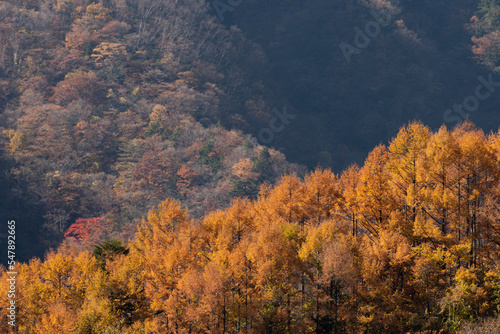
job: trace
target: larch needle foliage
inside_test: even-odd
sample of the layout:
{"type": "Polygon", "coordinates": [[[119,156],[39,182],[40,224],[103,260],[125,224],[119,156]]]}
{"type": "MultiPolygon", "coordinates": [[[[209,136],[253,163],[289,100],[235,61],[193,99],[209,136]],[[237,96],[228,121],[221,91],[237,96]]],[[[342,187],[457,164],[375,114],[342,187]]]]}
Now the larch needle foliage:
{"type": "MultiPolygon", "coordinates": [[[[497,317],[500,310],[500,184],[500,133],[485,134],[470,123],[465,123],[453,130],[443,127],[434,133],[421,123],[415,122],[403,128],[388,146],[377,145],[362,167],[352,166],[339,176],[328,170],[318,169],[301,178],[293,174],[284,177],[274,185],[263,185],[256,199],[234,199],[229,209],[213,211],[201,219],[192,219],[178,200],[167,199],[150,211],[138,226],[134,239],[125,244],[115,239],[95,246],[94,253],[76,250],[68,243],[48,253],[43,261],[36,259],[19,266],[18,331],[24,333],[411,333],[495,332],[499,320],[483,320],[497,317]],[[483,322],[477,328],[470,324],[479,320],[483,322]]],[[[74,237],[87,238],[85,224],[91,222],[98,227],[102,219],[79,220],[69,231],[74,237]]],[[[250,160],[241,160],[232,171],[245,180],[253,177],[250,160]]],[[[4,270],[0,283],[0,300],[6,306],[7,274],[4,270]]],[[[2,331],[7,332],[6,309],[1,307],[2,331]]]]}

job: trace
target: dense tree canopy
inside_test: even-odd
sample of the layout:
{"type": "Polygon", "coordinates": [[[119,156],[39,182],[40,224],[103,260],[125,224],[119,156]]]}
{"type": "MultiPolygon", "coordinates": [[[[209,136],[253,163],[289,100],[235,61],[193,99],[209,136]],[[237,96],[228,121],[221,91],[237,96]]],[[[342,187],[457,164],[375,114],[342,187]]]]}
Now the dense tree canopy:
{"type": "MultiPolygon", "coordinates": [[[[484,133],[500,125],[497,109],[500,38],[499,0],[414,1],[364,0],[232,1],[221,23],[215,14],[223,2],[199,0],[17,0],[0,3],[0,211],[17,223],[17,302],[18,333],[396,333],[472,331],[498,327],[500,300],[500,132],[484,133]],[[461,101],[475,101],[472,94],[479,83],[488,95],[469,113],[449,118],[461,101]],[[470,324],[482,318],[477,329],[470,324]],[[288,161],[304,162],[307,168],[288,161]]],[[[7,333],[8,272],[2,267],[0,286],[0,330],[7,333]]]]}
{"type": "MultiPolygon", "coordinates": [[[[149,212],[127,245],[115,240],[96,245],[93,255],[87,250],[79,251],[69,239],[56,251],[49,252],[43,261],[35,259],[19,267],[19,328],[24,333],[80,332],[163,333],[402,333],[428,330],[449,332],[479,318],[497,315],[500,304],[500,214],[497,203],[500,199],[500,132],[487,135],[468,122],[453,130],[443,127],[436,133],[417,121],[403,128],[388,146],[380,145],[373,150],[361,168],[351,167],[339,176],[329,170],[317,169],[302,178],[290,173],[273,186],[262,185],[257,199],[236,198],[228,209],[213,211],[199,219],[193,219],[177,200],[167,199],[149,212]]],[[[6,305],[8,282],[4,271],[0,286],[0,300],[6,305]]],[[[75,225],[69,234],[84,237],[75,225]]],[[[2,308],[2,320],[7,309],[2,308]]]]}

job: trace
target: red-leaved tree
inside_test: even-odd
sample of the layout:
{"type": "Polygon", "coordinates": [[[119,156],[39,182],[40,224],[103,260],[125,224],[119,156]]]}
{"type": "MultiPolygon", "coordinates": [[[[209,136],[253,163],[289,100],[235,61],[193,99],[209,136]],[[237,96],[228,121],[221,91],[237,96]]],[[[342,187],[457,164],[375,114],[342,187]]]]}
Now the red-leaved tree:
{"type": "Polygon", "coordinates": [[[108,223],[99,217],[95,217],[91,218],[80,218],[75,221],[68,229],[65,233],[64,237],[75,242],[82,244],[83,246],[87,246],[99,243],[100,242],[105,239],[108,231],[108,223]]]}

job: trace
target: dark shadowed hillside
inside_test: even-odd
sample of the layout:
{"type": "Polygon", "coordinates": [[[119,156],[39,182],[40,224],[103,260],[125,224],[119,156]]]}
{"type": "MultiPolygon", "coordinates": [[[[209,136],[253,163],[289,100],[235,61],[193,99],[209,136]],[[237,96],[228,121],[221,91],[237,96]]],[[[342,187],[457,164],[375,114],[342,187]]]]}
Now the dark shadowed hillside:
{"type": "MultiPolygon", "coordinates": [[[[474,93],[479,83],[478,76],[487,77],[491,69],[478,63],[473,54],[471,37],[476,32],[470,21],[479,7],[479,1],[391,1],[351,1],[317,1],[244,1],[231,13],[226,13],[227,21],[238,25],[247,36],[261,45],[269,58],[268,69],[270,75],[263,77],[263,97],[275,105],[287,105],[297,116],[277,138],[273,144],[283,149],[289,158],[313,167],[319,164],[340,170],[354,161],[361,163],[373,145],[390,140],[401,125],[416,118],[436,129],[444,123],[448,126],[455,126],[467,112],[471,120],[488,131],[497,128],[500,124],[497,106],[500,101],[500,95],[497,91],[471,111],[444,113],[474,93]],[[365,48],[357,48],[359,53],[349,53],[350,63],[345,58],[340,45],[345,42],[355,48],[356,26],[364,33],[367,25],[376,33],[365,48]],[[373,23],[381,22],[379,34],[373,23]]],[[[359,36],[358,45],[365,46],[366,42],[359,36]]],[[[500,77],[493,73],[495,82],[500,82],[500,77]]],[[[267,126],[267,119],[261,126],[267,126]]]]}

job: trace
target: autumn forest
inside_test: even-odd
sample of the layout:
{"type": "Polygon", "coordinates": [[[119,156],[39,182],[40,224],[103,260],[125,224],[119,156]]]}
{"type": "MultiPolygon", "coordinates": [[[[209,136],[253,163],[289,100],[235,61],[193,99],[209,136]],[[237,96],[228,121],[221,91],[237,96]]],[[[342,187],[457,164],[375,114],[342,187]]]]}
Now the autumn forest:
{"type": "Polygon", "coordinates": [[[50,334],[133,333],[412,333],[469,334],[500,333],[500,93],[500,0],[458,0],[451,3],[427,0],[241,1],[169,0],[0,0],[0,257],[0,333],[50,334]],[[376,33],[359,29],[379,24],[376,33]]]}

